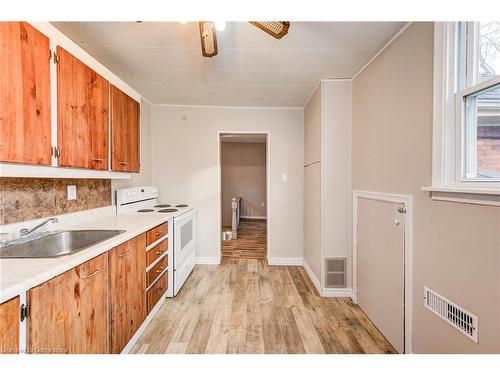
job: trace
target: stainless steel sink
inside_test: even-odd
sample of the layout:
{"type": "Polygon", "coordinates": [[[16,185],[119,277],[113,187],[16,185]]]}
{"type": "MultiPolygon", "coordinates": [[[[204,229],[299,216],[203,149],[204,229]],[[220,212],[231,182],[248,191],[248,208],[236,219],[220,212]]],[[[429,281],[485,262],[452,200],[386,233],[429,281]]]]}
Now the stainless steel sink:
{"type": "Polygon", "coordinates": [[[50,258],[73,254],[105,240],[109,239],[124,232],[123,230],[72,230],[70,231],[64,231],[56,232],[21,242],[17,242],[0,248],[0,258],[50,258]]]}

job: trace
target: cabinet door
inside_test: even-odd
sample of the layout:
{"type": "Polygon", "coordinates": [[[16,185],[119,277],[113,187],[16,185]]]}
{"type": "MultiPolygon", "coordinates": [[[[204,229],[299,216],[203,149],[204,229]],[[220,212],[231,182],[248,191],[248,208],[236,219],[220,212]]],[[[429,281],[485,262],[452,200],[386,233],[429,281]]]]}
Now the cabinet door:
{"type": "Polygon", "coordinates": [[[57,69],[58,95],[58,145],[60,152],[58,166],[108,170],[109,126],[109,82],[58,45],[57,52],[59,61],[57,69]]]}
{"type": "Polygon", "coordinates": [[[111,353],[120,353],[143,322],[146,316],[146,277],[145,273],[146,263],[146,236],[143,234],[127,242],[116,247],[109,252],[110,278],[110,298],[111,320],[111,353]]]}
{"type": "Polygon", "coordinates": [[[58,354],[64,353],[81,354],[109,353],[108,306],[107,282],[108,278],[108,263],[107,254],[103,254],[48,281],[28,291],[30,313],[28,320],[28,349],[29,353],[58,354]]]}
{"type": "Polygon", "coordinates": [[[50,165],[51,161],[50,77],[50,51],[48,38],[26,22],[0,22],[0,161],[50,165]]]}
{"type": "Polygon", "coordinates": [[[112,170],[116,171],[133,172],[140,172],[140,107],[139,103],[117,88],[111,85],[111,120],[112,142],[112,170]]]}
{"type": "Polygon", "coordinates": [[[15,297],[1,304],[0,305],[0,354],[13,354],[19,352],[19,337],[20,315],[20,297],[15,297]]]}

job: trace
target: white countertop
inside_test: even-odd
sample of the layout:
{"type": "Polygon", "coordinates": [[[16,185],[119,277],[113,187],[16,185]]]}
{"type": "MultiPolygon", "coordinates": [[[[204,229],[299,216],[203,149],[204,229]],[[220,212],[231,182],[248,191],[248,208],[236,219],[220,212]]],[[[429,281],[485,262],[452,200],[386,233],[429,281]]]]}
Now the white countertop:
{"type": "Polygon", "coordinates": [[[0,259],[0,303],[18,295],[78,265],[83,263],[144,232],[170,219],[168,215],[125,215],[121,214],[106,217],[65,228],[66,229],[94,229],[125,230],[125,232],[74,254],[55,258],[44,258],[0,259]]]}

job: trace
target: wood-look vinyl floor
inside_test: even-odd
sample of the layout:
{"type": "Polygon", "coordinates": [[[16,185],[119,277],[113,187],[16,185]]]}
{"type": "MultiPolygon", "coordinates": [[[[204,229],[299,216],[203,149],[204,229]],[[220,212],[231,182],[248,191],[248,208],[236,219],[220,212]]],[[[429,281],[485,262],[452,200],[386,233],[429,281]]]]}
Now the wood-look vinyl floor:
{"type": "Polygon", "coordinates": [[[228,258],[251,259],[266,259],[266,220],[260,220],[242,219],[240,222],[240,226],[238,229],[238,237],[235,239],[222,241],[222,256],[228,258]]]}
{"type": "Polygon", "coordinates": [[[302,267],[268,266],[266,261],[224,258],[220,266],[197,266],[178,295],[172,299],[168,299],[132,349],[132,353],[322,353],[395,353],[394,349],[360,309],[348,298],[321,298],[302,267]]]}

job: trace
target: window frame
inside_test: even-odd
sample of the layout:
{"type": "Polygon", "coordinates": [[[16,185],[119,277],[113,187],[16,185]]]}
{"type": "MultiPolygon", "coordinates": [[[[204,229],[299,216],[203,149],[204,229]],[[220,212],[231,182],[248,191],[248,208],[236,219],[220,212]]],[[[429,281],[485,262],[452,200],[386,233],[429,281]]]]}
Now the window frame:
{"type": "Polygon", "coordinates": [[[465,193],[500,195],[500,179],[466,178],[466,158],[473,154],[475,159],[476,152],[470,152],[475,146],[475,141],[468,144],[466,140],[467,125],[465,119],[465,98],[470,95],[484,90],[500,83],[500,76],[476,84],[477,75],[476,64],[466,63],[470,61],[476,61],[478,38],[477,28],[474,22],[465,23],[451,22],[436,22],[434,32],[434,95],[432,187],[423,189],[433,191],[458,191],[465,193]],[[467,44],[474,43],[474,48],[467,48],[467,44]],[[467,56],[459,59],[457,55],[465,56],[464,50],[467,56]]]}

